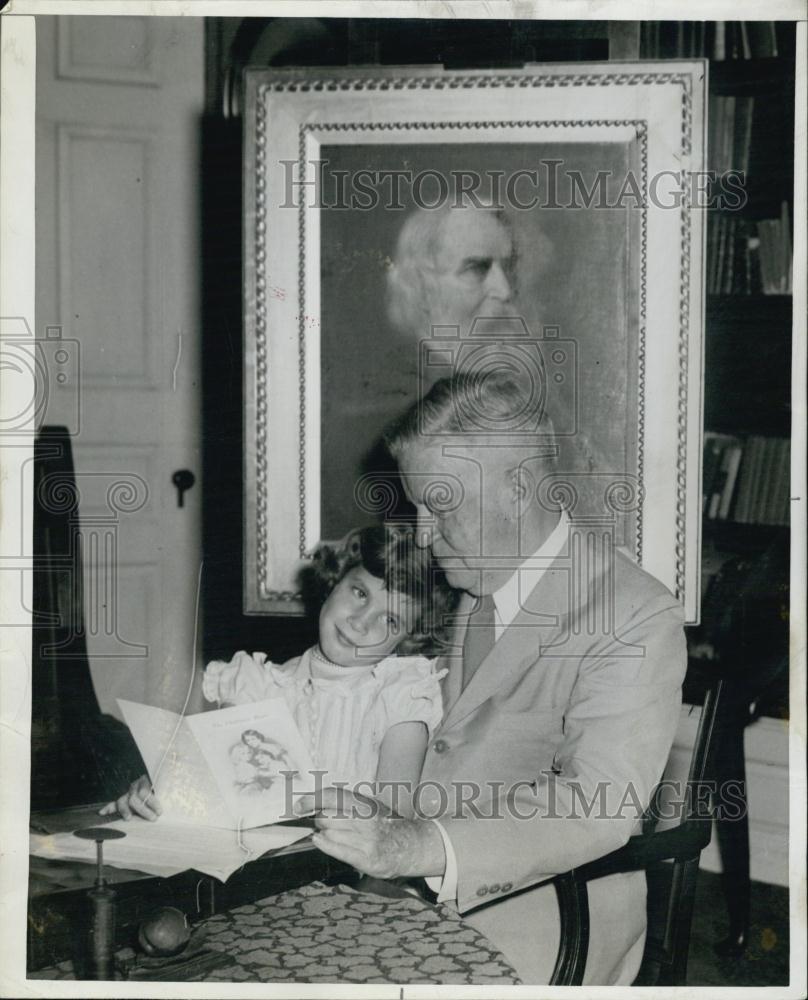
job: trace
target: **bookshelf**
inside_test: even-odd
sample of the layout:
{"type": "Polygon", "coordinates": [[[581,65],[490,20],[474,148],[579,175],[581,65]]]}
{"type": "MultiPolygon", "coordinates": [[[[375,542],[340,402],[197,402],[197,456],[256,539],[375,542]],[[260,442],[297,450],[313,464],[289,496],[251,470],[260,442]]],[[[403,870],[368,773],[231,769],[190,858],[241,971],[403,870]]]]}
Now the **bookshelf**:
{"type": "Polygon", "coordinates": [[[788,531],[790,471],[791,299],[791,261],[793,203],[794,31],[791,25],[758,23],[754,29],[756,41],[749,47],[747,24],[727,21],[723,28],[723,58],[716,58],[715,41],[710,51],[710,140],[708,167],[717,171],[719,186],[729,171],[744,171],[745,204],[733,209],[708,209],[707,288],[705,366],[705,456],[703,490],[703,534],[706,552],[705,583],[709,587],[712,571],[721,566],[720,554],[750,558],[765,551],[788,531]]]}
{"type": "Polygon", "coordinates": [[[640,28],[646,57],[707,57],[709,61],[708,168],[716,171],[713,193],[726,192],[732,172],[742,172],[745,202],[708,208],[706,273],[703,500],[702,505],[702,624],[688,630],[689,664],[683,694],[685,702],[700,703],[706,681],[718,672],[725,678],[712,770],[719,787],[746,788],[748,777],[750,810],[738,822],[718,821],[718,840],[729,924],[727,937],[716,946],[722,956],[741,955],[749,938],[751,875],[777,881],[778,874],[761,862],[776,857],[780,875],[787,870],[787,772],[783,720],[788,718],[790,421],[792,308],[791,281],[793,206],[795,26],[771,22],[663,22],[640,28]],[[749,726],[753,719],[766,724],[772,740],[763,773],[749,752],[761,726],[749,726]],[[753,812],[762,801],[771,804],[764,816],[753,812]],[[772,787],[780,790],[780,798],[766,797],[772,787]]]}
{"type": "MultiPolygon", "coordinates": [[[[744,199],[715,199],[708,209],[706,271],[702,592],[702,626],[688,631],[694,672],[705,655],[725,661],[724,668],[743,675],[743,685],[753,691],[758,661],[762,685],[768,661],[785,658],[788,646],[787,615],[779,622],[787,608],[790,458],[791,331],[792,327],[791,254],[793,235],[795,30],[791,23],[739,22],[651,22],[640,25],[640,55],[645,58],[705,58],[709,59],[708,169],[715,171],[712,194],[743,191],[744,199]],[[778,607],[766,648],[753,655],[724,634],[731,619],[745,631],[751,620],[751,594],[729,594],[744,589],[744,578],[759,578],[764,565],[771,577],[764,588],[778,607]],[[736,601],[745,602],[743,613],[732,607],[736,601]]],[[[787,715],[787,683],[780,682],[763,711],[776,716],[787,715]]]]}

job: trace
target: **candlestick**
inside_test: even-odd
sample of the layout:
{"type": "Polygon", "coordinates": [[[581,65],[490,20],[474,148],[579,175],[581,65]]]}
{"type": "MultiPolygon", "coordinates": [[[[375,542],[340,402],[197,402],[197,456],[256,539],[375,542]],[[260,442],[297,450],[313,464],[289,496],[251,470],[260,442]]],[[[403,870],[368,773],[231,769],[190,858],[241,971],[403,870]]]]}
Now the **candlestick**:
{"type": "Polygon", "coordinates": [[[101,827],[96,827],[75,831],[74,835],[82,839],[94,840],[96,845],[96,880],[94,886],[87,894],[92,904],[92,918],[89,933],[89,978],[97,980],[114,980],[115,922],[117,892],[106,883],[103,864],[103,840],[121,839],[125,835],[122,831],[101,827]]]}

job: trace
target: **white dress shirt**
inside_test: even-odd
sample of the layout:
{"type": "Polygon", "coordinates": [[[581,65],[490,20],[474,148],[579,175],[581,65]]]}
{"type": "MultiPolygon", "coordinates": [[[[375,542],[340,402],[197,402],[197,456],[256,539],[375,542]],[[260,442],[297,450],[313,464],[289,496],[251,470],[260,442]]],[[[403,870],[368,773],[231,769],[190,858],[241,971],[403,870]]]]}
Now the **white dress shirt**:
{"type": "MultiPolygon", "coordinates": [[[[548,567],[562,552],[568,537],[569,517],[563,509],[558,523],[546,540],[532,556],[525,560],[500,589],[493,593],[495,609],[495,642],[514,621],[522,606],[522,600],[534,590],[548,567]]],[[[442,824],[437,820],[433,820],[442,837],[446,856],[446,867],[443,876],[434,876],[426,879],[428,885],[438,895],[438,902],[455,901],[457,894],[457,867],[456,856],[450,840],[442,824]]]]}

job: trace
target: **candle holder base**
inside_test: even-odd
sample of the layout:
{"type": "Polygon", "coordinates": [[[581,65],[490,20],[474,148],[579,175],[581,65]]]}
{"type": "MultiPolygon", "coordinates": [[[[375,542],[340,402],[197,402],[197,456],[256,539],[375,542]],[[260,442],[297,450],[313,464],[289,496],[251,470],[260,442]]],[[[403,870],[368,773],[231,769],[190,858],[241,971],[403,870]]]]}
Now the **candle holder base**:
{"type": "Polygon", "coordinates": [[[122,978],[131,981],[187,981],[221,968],[225,968],[235,964],[235,959],[227,953],[209,949],[192,943],[182,955],[169,958],[150,957],[139,955],[133,959],[119,964],[119,971],[122,978]]]}

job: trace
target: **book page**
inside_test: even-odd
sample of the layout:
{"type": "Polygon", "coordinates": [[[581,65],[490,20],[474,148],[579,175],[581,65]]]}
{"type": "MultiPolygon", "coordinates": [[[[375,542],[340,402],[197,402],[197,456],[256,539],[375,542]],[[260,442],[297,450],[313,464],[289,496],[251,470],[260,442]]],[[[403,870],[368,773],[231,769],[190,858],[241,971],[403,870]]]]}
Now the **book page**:
{"type": "MultiPolygon", "coordinates": [[[[129,821],[117,821],[105,826],[122,831],[126,836],[121,839],[104,841],[104,865],[167,877],[191,868],[224,881],[245,864],[271,851],[287,847],[311,833],[308,827],[277,826],[241,832],[173,823],[162,816],[156,821],[148,821],[135,817],[129,821]]],[[[52,859],[94,862],[96,854],[95,842],[76,837],[73,833],[64,832],[53,834],[30,834],[30,848],[32,855],[52,859]]]]}
{"type": "Polygon", "coordinates": [[[292,818],[291,807],[295,796],[314,787],[313,763],[284,698],[275,698],[187,717],[188,727],[194,735],[222,795],[242,829],[292,818]]]}
{"type": "Polygon", "coordinates": [[[152,781],[166,820],[235,829],[238,818],[231,815],[217,787],[193,734],[187,726],[187,719],[167,710],[118,699],[120,709],[138,747],[152,781]]]}

